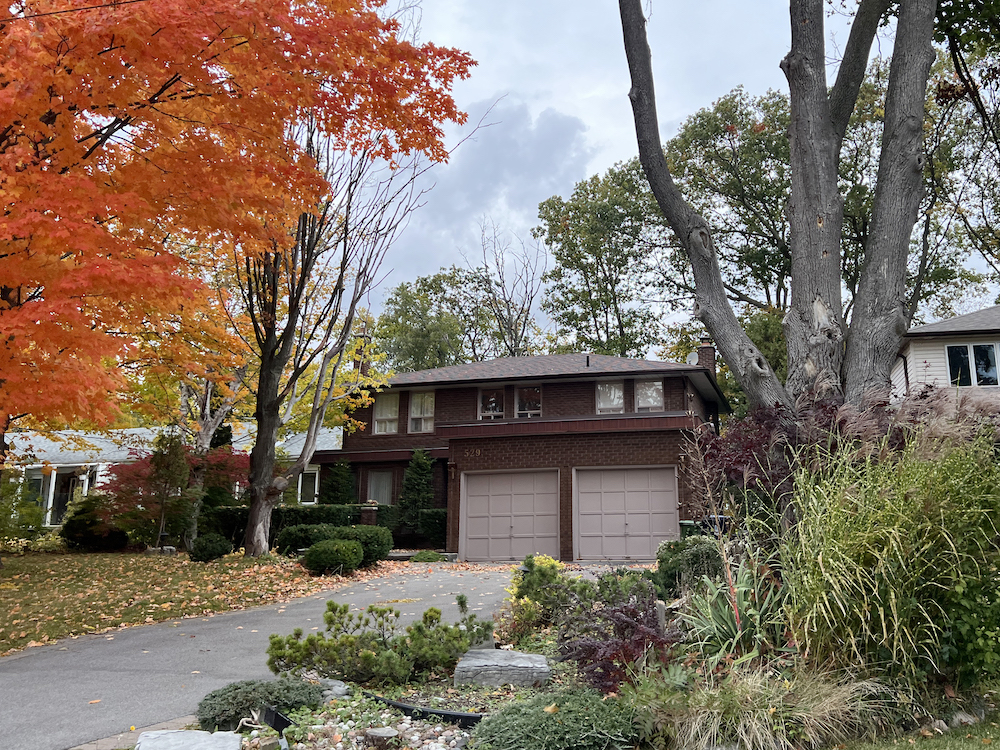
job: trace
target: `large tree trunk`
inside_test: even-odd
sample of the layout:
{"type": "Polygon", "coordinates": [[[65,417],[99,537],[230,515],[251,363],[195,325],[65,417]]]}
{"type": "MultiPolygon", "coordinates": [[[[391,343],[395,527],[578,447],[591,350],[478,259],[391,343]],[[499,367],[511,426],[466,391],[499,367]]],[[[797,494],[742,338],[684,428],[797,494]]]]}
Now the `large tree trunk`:
{"type": "Polygon", "coordinates": [[[619,0],[626,50],[632,83],[629,95],[632,104],[641,162],[655,198],[690,260],[696,284],[695,313],[711,334],[720,353],[754,404],[793,406],[788,395],[764,356],[743,330],[727,298],[711,233],[705,221],[681,196],[673,181],[663,154],[657,116],[650,54],[640,0],[619,0]]]}
{"type": "Polygon", "coordinates": [[[859,405],[870,388],[885,386],[906,325],[903,311],[907,248],[919,205],[921,177],[920,138],[926,82],[932,55],[934,0],[902,0],[897,28],[871,236],[849,336],[846,332],[842,301],[841,240],[844,204],[837,181],[841,145],[864,75],[873,38],[892,0],[864,0],[860,2],[833,89],[827,90],[822,0],[790,0],[792,48],[781,64],[790,86],[791,117],[790,129],[791,193],[789,212],[792,261],[792,301],[784,322],[788,348],[788,378],[784,387],[745,333],[729,304],[708,225],[678,193],[662,153],[656,116],[650,56],[640,0],[619,0],[627,57],[632,78],[631,99],[642,164],[658,204],[687,253],[695,280],[696,314],[714,338],[719,351],[754,406],[780,404],[793,408],[800,399],[843,395],[859,405]]]}
{"type": "Polygon", "coordinates": [[[879,399],[888,397],[890,372],[908,325],[905,278],[910,241],[922,196],[924,159],[922,137],[927,81],[934,55],[932,44],[936,0],[908,0],[901,4],[887,94],[879,168],[873,206],[872,224],[847,344],[844,372],[847,399],[859,405],[871,398],[879,399]]]}
{"type": "Polygon", "coordinates": [[[838,184],[838,145],[828,97],[824,36],[824,0],[805,0],[790,3],[792,46],[781,65],[789,83],[791,111],[789,133],[791,176],[791,200],[788,209],[790,229],[791,268],[791,306],[783,321],[788,351],[788,374],[785,386],[793,400],[808,392],[815,398],[842,394],[841,367],[843,354],[844,324],[841,291],[841,236],[843,220],[843,203],[838,184]]]}
{"type": "Polygon", "coordinates": [[[245,556],[256,557],[268,553],[271,515],[274,507],[280,503],[287,480],[275,477],[276,449],[277,435],[280,424],[280,409],[278,403],[280,377],[284,367],[279,350],[262,359],[258,388],[256,413],[257,434],[250,457],[250,512],[244,540],[245,556]]]}

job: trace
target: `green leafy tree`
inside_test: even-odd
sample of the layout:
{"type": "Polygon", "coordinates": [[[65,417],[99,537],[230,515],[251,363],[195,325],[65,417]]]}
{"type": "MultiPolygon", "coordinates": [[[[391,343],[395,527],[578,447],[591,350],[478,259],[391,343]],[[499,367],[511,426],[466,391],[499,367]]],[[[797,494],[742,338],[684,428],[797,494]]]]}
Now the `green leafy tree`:
{"type": "Polygon", "coordinates": [[[432,507],[434,498],[433,479],[433,460],[427,450],[419,449],[414,451],[413,455],[405,471],[399,501],[400,514],[399,519],[401,525],[414,529],[418,526],[420,510],[432,507]]]}
{"type": "Polygon", "coordinates": [[[577,184],[568,200],[555,196],[539,204],[539,217],[542,223],[533,233],[547,244],[556,265],[543,276],[548,285],[542,307],[556,323],[560,337],[568,340],[575,350],[630,357],[642,357],[659,340],[660,330],[658,315],[646,304],[653,293],[653,251],[665,241],[665,227],[637,162],[616,165],[602,176],[594,176],[577,184]]]}

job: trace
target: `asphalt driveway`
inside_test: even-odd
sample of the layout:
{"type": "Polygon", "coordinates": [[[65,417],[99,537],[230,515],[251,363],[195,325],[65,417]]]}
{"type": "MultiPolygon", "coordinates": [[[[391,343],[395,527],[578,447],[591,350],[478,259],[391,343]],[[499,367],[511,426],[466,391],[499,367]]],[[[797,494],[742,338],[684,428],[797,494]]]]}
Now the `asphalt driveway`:
{"type": "Polygon", "coordinates": [[[400,609],[404,623],[416,619],[431,605],[441,609],[446,623],[459,619],[455,595],[466,594],[471,612],[489,618],[503,599],[511,574],[509,570],[491,571],[463,570],[449,565],[419,566],[419,571],[383,578],[281,604],[201,618],[185,619],[59,642],[0,659],[0,744],[7,748],[40,750],[61,750],[126,731],[132,726],[145,727],[194,713],[199,701],[209,692],[236,680],[273,677],[265,664],[269,634],[289,634],[295,629],[322,630],[327,599],[350,603],[352,610],[361,610],[374,602],[400,609]]]}

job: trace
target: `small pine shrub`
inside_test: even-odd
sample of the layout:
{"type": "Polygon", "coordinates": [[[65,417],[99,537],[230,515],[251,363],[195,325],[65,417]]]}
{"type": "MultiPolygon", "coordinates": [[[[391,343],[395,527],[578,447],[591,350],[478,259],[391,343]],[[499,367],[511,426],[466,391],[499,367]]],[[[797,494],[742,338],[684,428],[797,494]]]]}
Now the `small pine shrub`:
{"type": "Polygon", "coordinates": [[[636,733],[632,723],[633,710],[628,704],[616,698],[601,696],[598,692],[587,689],[568,689],[555,693],[542,693],[528,700],[510,703],[478,724],[473,732],[478,750],[523,750],[529,737],[531,750],[628,750],[636,745],[636,733]]]}
{"type": "Polygon", "coordinates": [[[207,562],[218,559],[232,552],[234,547],[229,540],[217,533],[209,533],[196,538],[192,545],[192,549],[189,555],[190,560],[197,562],[207,562]]]}
{"type": "Polygon", "coordinates": [[[525,557],[522,566],[525,570],[518,570],[514,575],[512,582],[513,591],[512,595],[515,600],[527,598],[541,606],[541,623],[548,624],[553,622],[557,613],[565,603],[568,594],[565,577],[562,572],[564,564],[546,555],[529,555],[525,557]]]}
{"type": "Polygon", "coordinates": [[[433,480],[433,460],[428,452],[422,449],[414,450],[413,455],[405,471],[398,506],[400,510],[400,523],[412,529],[417,529],[419,522],[419,510],[430,508],[433,504],[434,497],[433,480]]]}
{"type": "Polygon", "coordinates": [[[444,562],[448,560],[447,556],[432,550],[421,550],[411,557],[411,562],[419,562],[423,563],[432,562],[444,562]]]}
{"type": "Polygon", "coordinates": [[[358,503],[354,474],[347,460],[341,460],[332,465],[326,473],[320,488],[319,503],[329,505],[341,505],[354,504],[358,503]]]}
{"type": "Polygon", "coordinates": [[[251,717],[251,711],[258,711],[265,705],[273,706],[283,713],[304,707],[316,708],[322,703],[322,687],[299,680],[280,679],[276,680],[245,680],[232,683],[208,694],[198,705],[197,716],[201,729],[207,731],[234,731],[241,719],[251,717]]]}
{"type": "Polygon", "coordinates": [[[346,575],[355,570],[361,563],[363,556],[363,550],[361,545],[358,541],[343,539],[330,539],[313,544],[306,552],[302,561],[303,566],[316,575],[323,575],[327,570],[346,575]]]}
{"type": "Polygon", "coordinates": [[[403,684],[416,677],[432,672],[450,672],[471,644],[483,641],[492,631],[492,622],[478,620],[474,614],[467,614],[456,624],[442,624],[440,610],[431,608],[424,612],[421,621],[408,625],[401,634],[398,629],[399,610],[372,605],[363,613],[351,613],[347,604],[339,605],[331,600],[324,615],[325,633],[312,633],[304,637],[300,628],[288,636],[271,635],[268,651],[268,666],[275,673],[297,673],[308,671],[360,683],[387,684],[403,684]]]}

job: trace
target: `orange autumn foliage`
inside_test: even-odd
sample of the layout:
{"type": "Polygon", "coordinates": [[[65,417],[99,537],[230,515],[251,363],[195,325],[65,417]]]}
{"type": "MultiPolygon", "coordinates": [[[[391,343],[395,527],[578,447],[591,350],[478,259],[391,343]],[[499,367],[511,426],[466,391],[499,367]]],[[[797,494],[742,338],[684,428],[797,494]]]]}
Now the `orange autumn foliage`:
{"type": "Polygon", "coordinates": [[[340,148],[371,147],[386,160],[402,153],[422,152],[431,159],[443,160],[442,123],[465,120],[449,93],[455,79],[465,77],[473,62],[464,52],[401,40],[396,22],[379,13],[383,0],[219,0],[142,0],[89,9],[93,0],[23,0],[0,7],[0,439],[10,418],[28,414],[43,422],[107,417],[121,380],[115,364],[135,351],[137,333],[191,313],[209,293],[186,263],[214,264],[213,253],[252,253],[287,234],[286,221],[311,205],[323,189],[322,180],[291,135],[291,125],[307,112],[340,148]]]}

